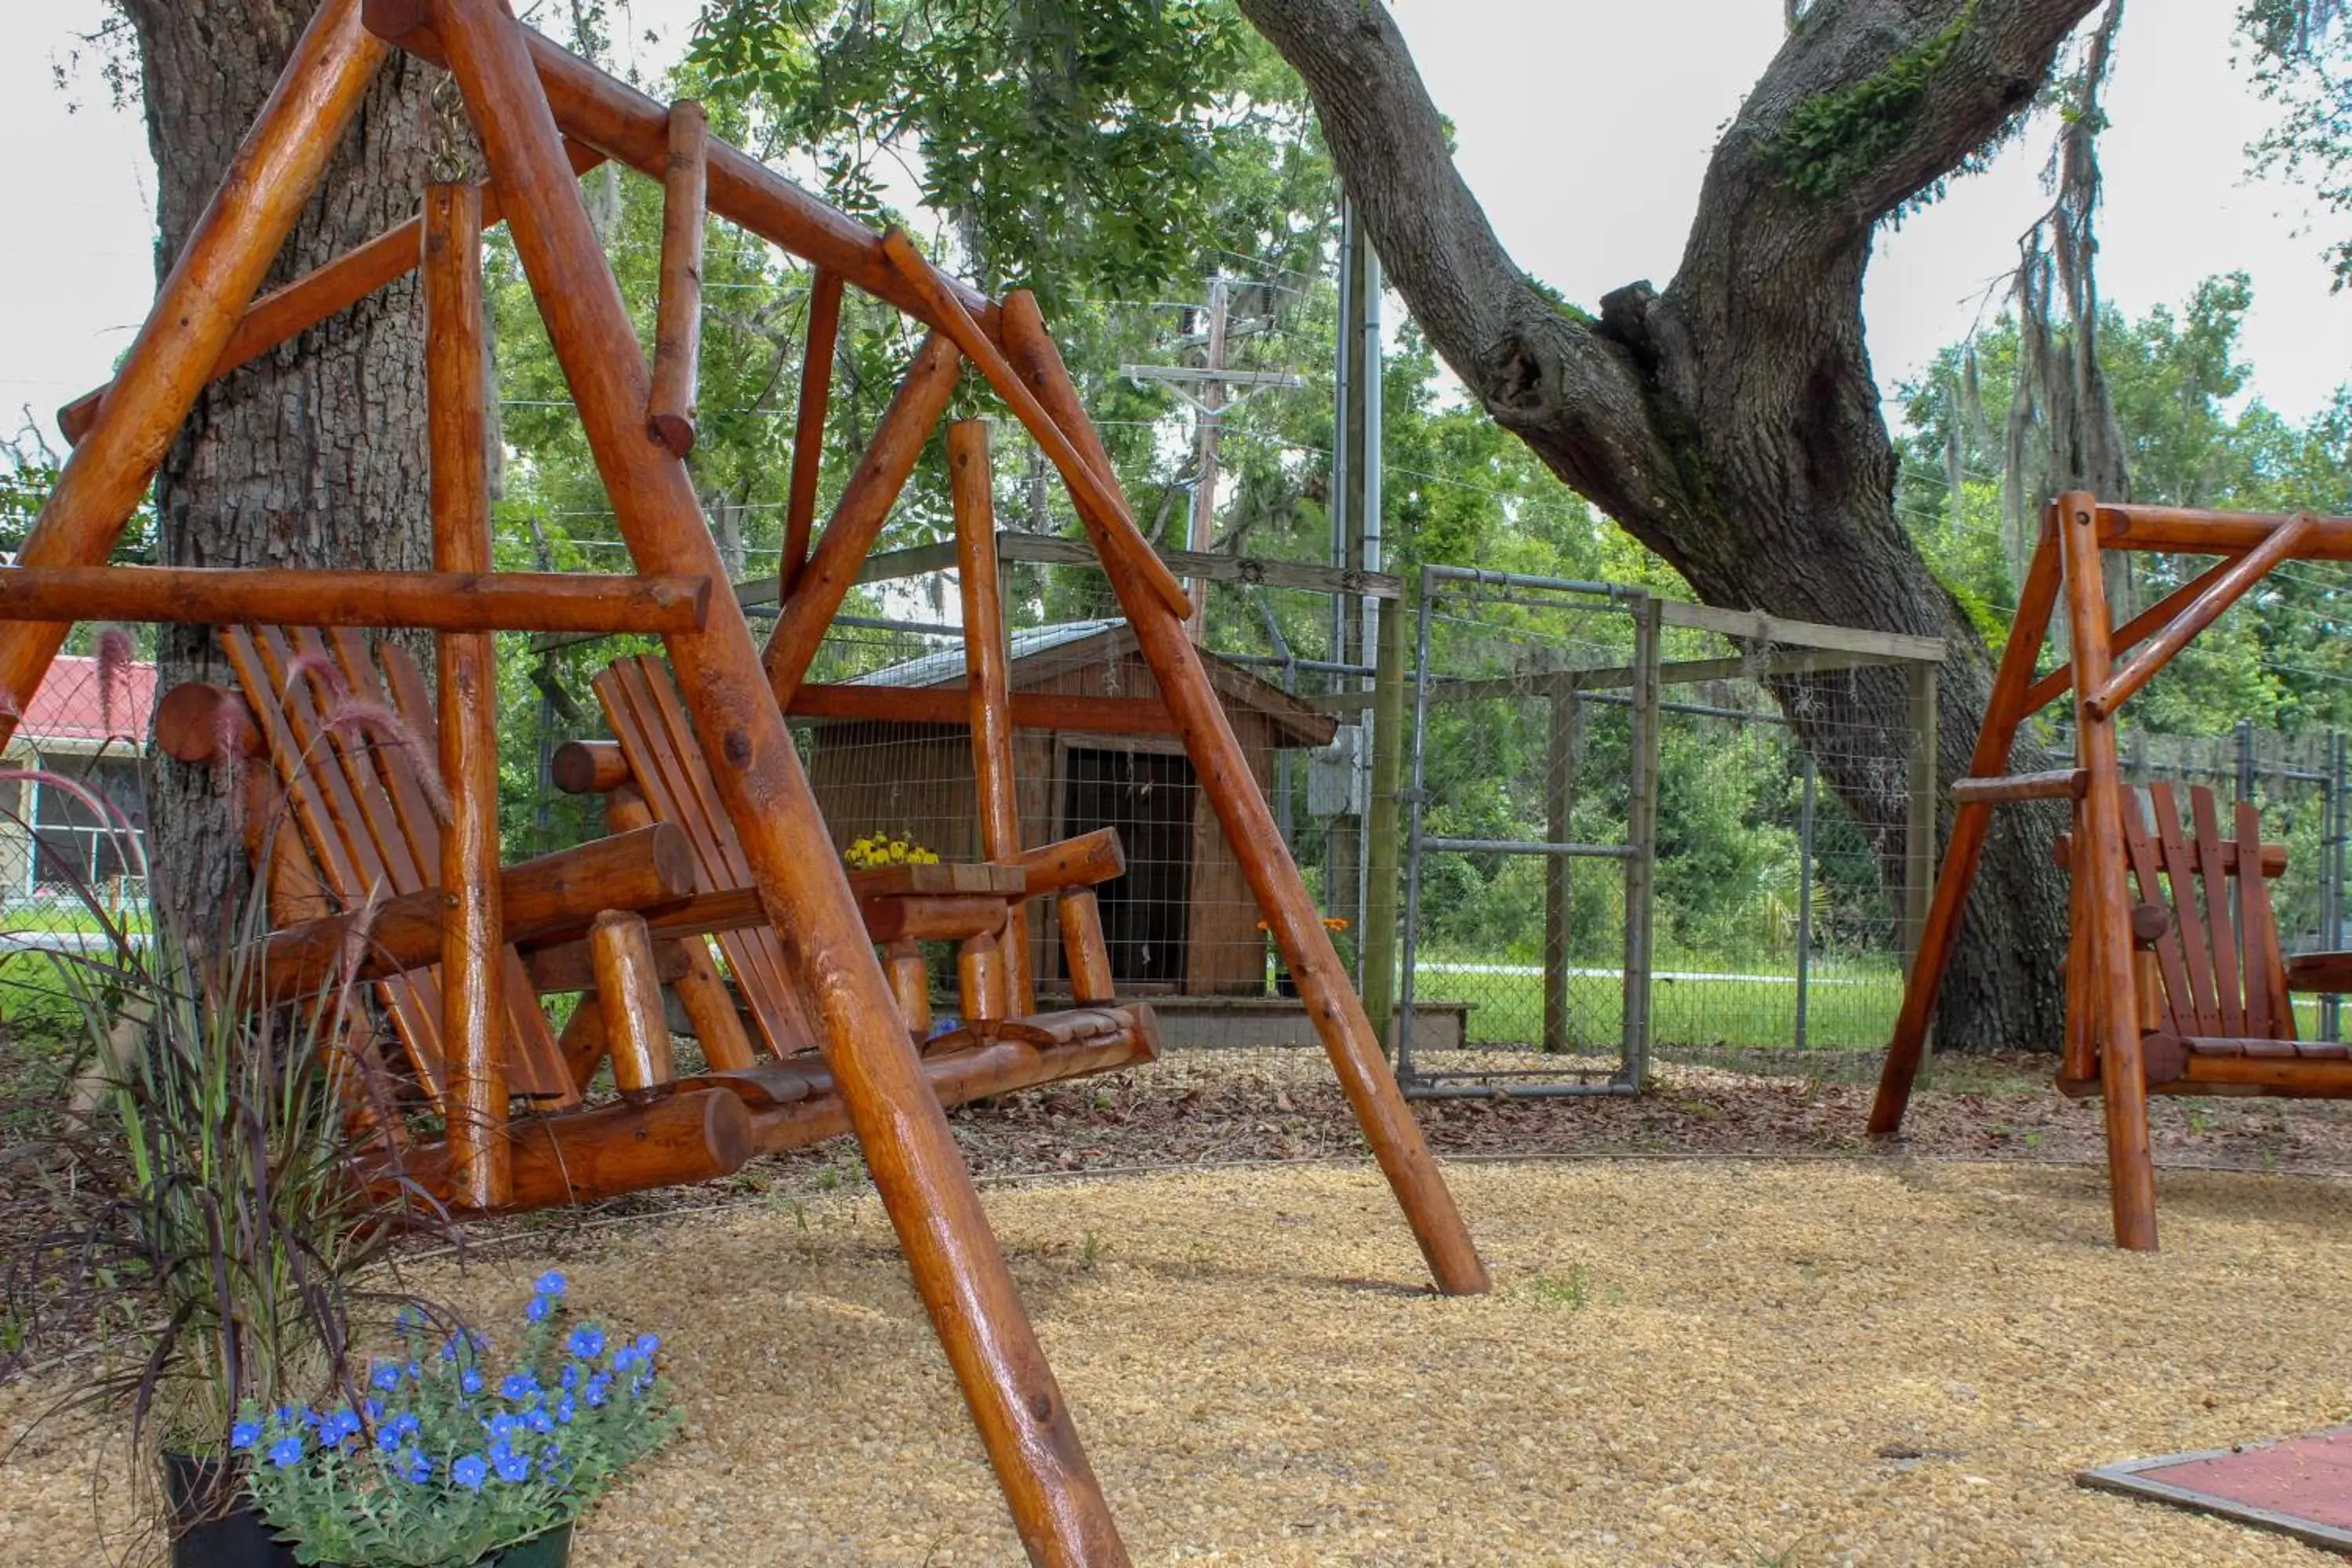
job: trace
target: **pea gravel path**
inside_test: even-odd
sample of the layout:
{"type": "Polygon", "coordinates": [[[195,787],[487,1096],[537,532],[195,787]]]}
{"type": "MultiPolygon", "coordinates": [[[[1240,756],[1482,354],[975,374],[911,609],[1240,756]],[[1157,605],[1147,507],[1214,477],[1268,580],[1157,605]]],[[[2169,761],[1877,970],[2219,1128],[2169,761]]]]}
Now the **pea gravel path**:
{"type": "MultiPolygon", "coordinates": [[[[1642,1162],[1455,1165],[1449,1173],[1498,1280],[1490,1299],[1436,1300],[1378,1175],[1353,1163],[1027,1184],[992,1191],[988,1202],[1136,1558],[1143,1564],[2321,1564],[2328,1559],[2284,1539],[2073,1487],[2081,1465],[2318,1426],[2352,1414],[2342,1302],[2352,1298],[2352,1190],[2326,1179],[2192,1171],[2162,1177],[2163,1255],[2114,1252],[2097,1171],[2034,1165],[1642,1162]]],[[[539,1268],[563,1266],[583,1301],[667,1335],[689,1434],[589,1523],[573,1561],[583,1565],[1017,1564],[990,1478],[871,1195],[848,1192],[567,1235],[523,1237],[477,1260],[463,1289],[488,1314],[512,1312],[539,1268]]],[[[54,1428],[0,1466],[0,1563],[79,1565],[95,1561],[89,1439],[54,1428]]],[[[0,1391],[0,1425],[20,1421],[33,1394],[0,1391]]]]}

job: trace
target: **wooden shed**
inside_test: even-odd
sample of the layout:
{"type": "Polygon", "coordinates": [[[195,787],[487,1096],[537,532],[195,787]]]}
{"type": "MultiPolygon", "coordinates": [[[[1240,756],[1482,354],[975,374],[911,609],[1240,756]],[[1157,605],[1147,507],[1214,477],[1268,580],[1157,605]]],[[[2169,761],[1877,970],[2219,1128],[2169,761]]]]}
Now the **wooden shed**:
{"type": "MultiPolygon", "coordinates": [[[[1127,851],[1127,875],[1099,889],[1100,915],[1121,992],[1189,995],[1263,995],[1267,988],[1267,941],[1237,860],[1175,734],[1093,733],[1082,730],[1023,728],[1016,738],[1023,842],[1036,845],[1108,826],[1118,828],[1127,851]]],[[[807,730],[807,763],[817,800],[841,847],[877,832],[908,839],[950,859],[979,858],[976,795],[969,732],[960,725],[818,720],[807,730]]],[[[1156,699],[1159,690],[1125,620],[1062,623],[1012,633],[1010,672],[1014,693],[1156,699]]],[[[1262,791],[1272,791],[1279,751],[1329,744],[1336,721],[1232,662],[1203,653],[1203,663],[1262,791]]],[[[860,676],[853,684],[912,689],[961,685],[966,677],[961,647],[860,676]]],[[[1062,984],[1061,951],[1045,905],[1033,906],[1033,948],[1041,985],[1062,984]]]]}

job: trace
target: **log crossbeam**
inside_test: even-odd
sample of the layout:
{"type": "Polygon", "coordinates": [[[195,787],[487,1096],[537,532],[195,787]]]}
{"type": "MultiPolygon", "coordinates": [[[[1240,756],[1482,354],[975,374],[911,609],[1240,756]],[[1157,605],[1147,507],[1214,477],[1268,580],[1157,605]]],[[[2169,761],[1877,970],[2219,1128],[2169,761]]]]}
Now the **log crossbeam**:
{"type": "Polygon", "coordinates": [[[681,574],[628,575],[478,571],[365,571],[257,568],[51,565],[0,567],[0,622],[122,621],[215,626],[406,627],[441,631],[666,632],[698,629],[707,617],[711,598],[710,578],[681,574]]]}

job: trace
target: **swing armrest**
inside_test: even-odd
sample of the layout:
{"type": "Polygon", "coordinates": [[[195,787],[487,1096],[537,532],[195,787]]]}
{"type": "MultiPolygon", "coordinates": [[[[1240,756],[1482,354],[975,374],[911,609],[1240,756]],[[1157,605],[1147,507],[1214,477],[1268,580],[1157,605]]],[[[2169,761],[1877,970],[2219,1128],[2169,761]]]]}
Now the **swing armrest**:
{"type": "Polygon", "coordinates": [[[2329,952],[2293,955],[2285,961],[2286,985],[2289,992],[2352,994],[2352,952],[2329,952]]]}

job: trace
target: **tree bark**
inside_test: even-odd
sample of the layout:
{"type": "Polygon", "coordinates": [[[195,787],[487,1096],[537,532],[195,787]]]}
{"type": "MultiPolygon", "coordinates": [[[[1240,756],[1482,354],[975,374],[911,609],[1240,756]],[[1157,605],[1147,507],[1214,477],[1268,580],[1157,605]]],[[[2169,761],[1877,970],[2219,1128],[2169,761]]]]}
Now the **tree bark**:
{"type": "MultiPolygon", "coordinates": [[[[1444,128],[1386,7],[1360,0],[1238,0],[1244,14],[1307,80],[1340,174],[1389,274],[1437,351],[1491,413],[1565,481],[1675,567],[1704,602],[1807,620],[1941,637],[1951,650],[1941,685],[1937,792],[1948,826],[1948,781],[1965,772],[1990,680],[1987,649],[1899,525],[1893,508],[1896,464],[1864,343],[1861,289],[1877,224],[1997,135],[2041,87],[2061,43],[2095,0],[1825,0],[1807,7],[1716,148],[1677,274],[1663,292],[1639,281],[1605,297],[1597,319],[1557,303],[1507,257],[1447,153],[1444,128]],[[1819,125],[1830,110],[1844,115],[1831,149],[1808,152],[1790,132],[1819,125]]],[[[2065,892],[2048,854],[2052,814],[2011,807],[1991,842],[1938,1016],[1946,1046],[2057,1047],[2065,892]]],[[[1899,823],[1904,725],[1904,682],[1893,671],[1782,685],[1783,710],[1859,821],[1899,823]]]]}
{"type": "MultiPolygon", "coordinates": [[[[429,565],[421,309],[413,275],[216,384],[202,394],[157,479],[161,561],[174,565],[422,569],[429,565]]],[[[312,0],[119,0],[136,31],[150,142],[158,168],[158,279],[167,272],[315,7],[312,0]]],[[[433,126],[427,98],[434,70],[396,51],[372,91],[270,278],[272,287],[415,215],[426,174],[433,126]]],[[[249,882],[227,795],[212,777],[157,755],[152,815],[158,910],[191,932],[215,931],[249,882]]],[[[207,628],[163,627],[157,657],[164,687],[187,679],[228,679],[207,628]]]]}

